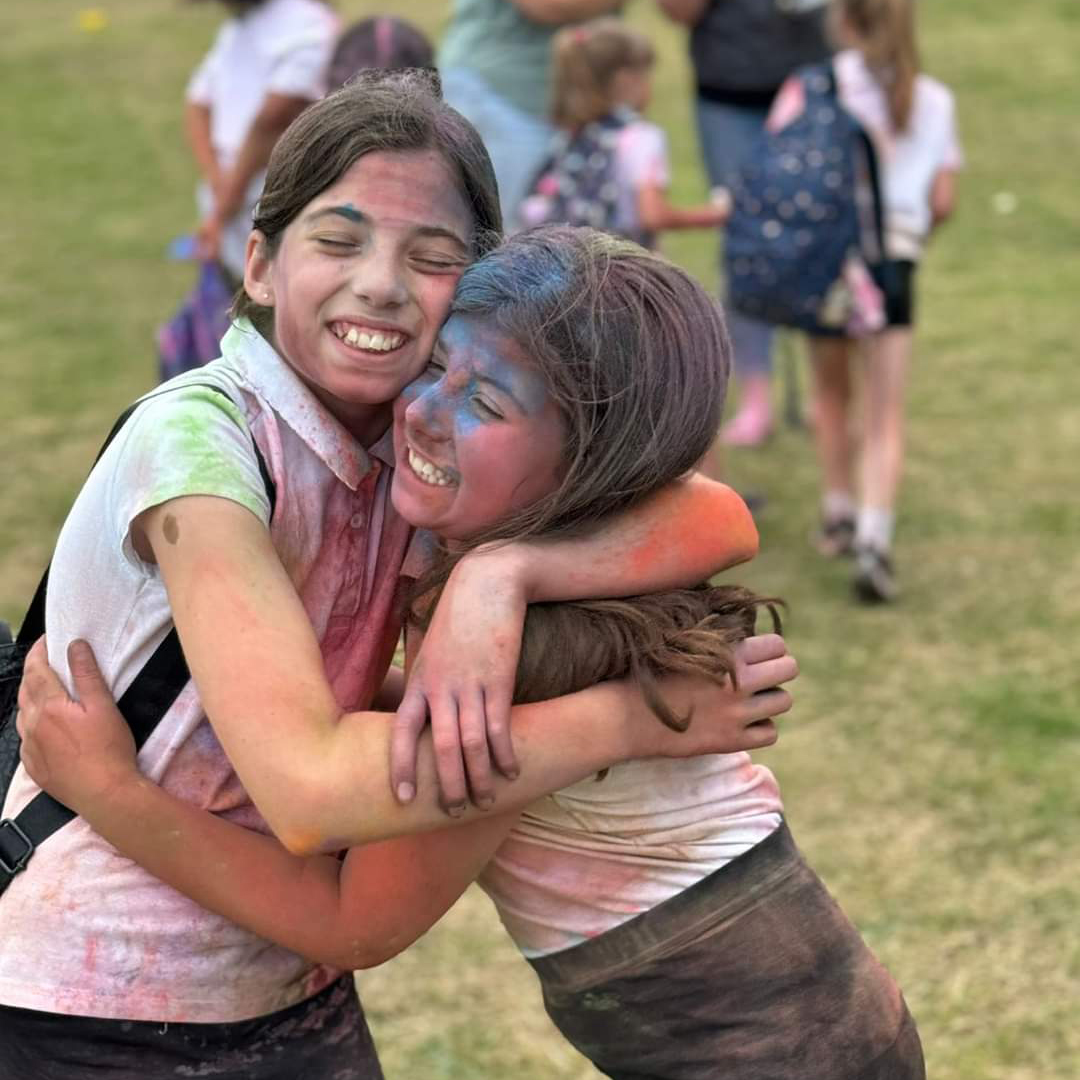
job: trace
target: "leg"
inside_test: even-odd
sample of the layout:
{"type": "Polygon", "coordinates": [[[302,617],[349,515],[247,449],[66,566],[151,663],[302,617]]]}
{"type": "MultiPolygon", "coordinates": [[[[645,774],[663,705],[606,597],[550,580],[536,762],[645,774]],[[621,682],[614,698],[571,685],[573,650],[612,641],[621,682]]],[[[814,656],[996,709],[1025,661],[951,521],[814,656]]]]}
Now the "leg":
{"type": "Polygon", "coordinates": [[[813,542],[827,558],[850,553],[854,532],[853,458],[854,448],[850,427],[852,389],[851,380],[851,358],[856,344],[850,339],[835,337],[809,337],[808,344],[811,361],[815,447],[822,476],[822,525],[813,542]]]}
{"type": "Polygon", "coordinates": [[[913,335],[910,327],[887,328],[870,342],[864,376],[864,427],[861,481],[861,502],[863,506],[893,511],[903,467],[904,439],[904,411],[907,376],[912,349],[913,335]]]}
{"type": "Polygon", "coordinates": [[[903,466],[905,388],[912,347],[911,327],[890,327],[870,341],[863,382],[864,406],[861,472],[861,496],[855,539],[857,566],[853,584],[858,598],[871,603],[891,601],[897,597],[898,589],[891,554],[896,498],[903,466]]]}

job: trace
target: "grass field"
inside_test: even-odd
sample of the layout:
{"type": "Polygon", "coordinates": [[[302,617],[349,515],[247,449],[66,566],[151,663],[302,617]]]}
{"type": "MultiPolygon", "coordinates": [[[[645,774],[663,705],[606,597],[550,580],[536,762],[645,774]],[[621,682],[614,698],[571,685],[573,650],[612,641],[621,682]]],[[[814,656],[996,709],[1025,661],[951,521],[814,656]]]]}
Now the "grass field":
{"type": "MultiPolygon", "coordinates": [[[[922,36],[925,65],[957,91],[967,162],[957,216],[930,254],[921,279],[921,328],[910,398],[910,455],[897,552],[905,597],[889,610],[859,610],[849,602],[844,568],[818,561],[805,541],[815,515],[816,474],[805,432],[784,428],[766,449],[731,457],[732,480],[769,495],[760,519],[763,553],[741,579],[790,601],[788,637],[804,671],[781,744],[764,757],[783,782],[791,824],[807,854],[903,987],[921,1026],[932,1080],[1067,1080],[1080,1074],[1080,934],[1080,689],[1075,655],[1080,637],[1080,387],[1074,311],[1080,290],[1080,124],[1074,65],[1080,52],[1080,10],[1073,0],[923,0],[922,36]],[[1000,191],[1017,196],[1012,214],[994,209],[1000,191]]],[[[75,0],[6,5],[0,42],[4,81],[0,296],[0,459],[0,616],[17,621],[91,455],[117,412],[155,379],[151,333],[190,284],[190,267],[165,262],[166,243],[192,226],[192,170],[179,136],[181,88],[220,16],[215,4],[187,7],[173,0],[111,0],[100,31],[81,30],[75,0]]],[[[485,899],[472,894],[408,954],[361,980],[389,1080],[584,1080],[597,1075],[556,1036],[542,1013],[531,975],[506,943],[485,899]]],[[[662,55],[653,115],[671,135],[678,194],[688,201],[704,195],[690,120],[681,36],[638,0],[629,17],[650,27],[662,55]]],[[[668,253],[711,283],[715,241],[705,233],[672,240],[668,253]]],[[[408,11],[437,34],[445,4],[415,0],[408,11]]],[[[339,0],[346,16],[376,10],[339,0]]]]}

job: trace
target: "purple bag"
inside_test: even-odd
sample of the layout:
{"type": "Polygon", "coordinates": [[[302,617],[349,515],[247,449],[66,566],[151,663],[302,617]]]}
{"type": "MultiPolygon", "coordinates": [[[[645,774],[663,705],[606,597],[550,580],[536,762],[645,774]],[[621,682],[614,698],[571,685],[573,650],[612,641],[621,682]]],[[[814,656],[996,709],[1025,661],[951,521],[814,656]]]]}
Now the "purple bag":
{"type": "Polygon", "coordinates": [[[171,320],[160,327],[157,333],[160,379],[165,381],[181,373],[203,365],[220,356],[220,342],[230,324],[229,310],[233,299],[232,291],[219,264],[215,262],[202,262],[196,284],[171,320]]]}

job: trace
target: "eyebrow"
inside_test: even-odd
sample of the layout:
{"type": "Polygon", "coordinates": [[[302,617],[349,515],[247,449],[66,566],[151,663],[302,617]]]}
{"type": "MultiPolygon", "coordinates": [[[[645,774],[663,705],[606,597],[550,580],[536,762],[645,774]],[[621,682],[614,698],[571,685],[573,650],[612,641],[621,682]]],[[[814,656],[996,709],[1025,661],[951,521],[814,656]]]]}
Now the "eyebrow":
{"type": "MultiPolygon", "coordinates": [[[[311,213],[307,218],[308,223],[313,223],[325,217],[332,216],[338,216],[356,224],[370,223],[370,217],[349,204],[322,208],[311,213]]],[[[468,245],[464,239],[451,229],[436,225],[421,225],[415,231],[418,236],[446,238],[458,244],[464,251],[468,251],[468,245]]]]}

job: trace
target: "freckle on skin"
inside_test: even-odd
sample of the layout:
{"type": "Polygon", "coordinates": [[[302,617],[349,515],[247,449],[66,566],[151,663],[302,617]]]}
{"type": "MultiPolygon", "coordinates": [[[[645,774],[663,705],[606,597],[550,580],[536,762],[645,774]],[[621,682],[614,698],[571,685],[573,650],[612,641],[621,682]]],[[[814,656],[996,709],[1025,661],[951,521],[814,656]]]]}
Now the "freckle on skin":
{"type": "Polygon", "coordinates": [[[179,527],[173,515],[167,514],[164,519],[163,524],[163,534],[165,539],[169,544],[174,545],[177,543],[179,536],[179,527]]]}

